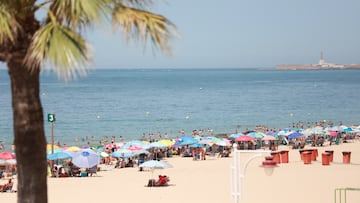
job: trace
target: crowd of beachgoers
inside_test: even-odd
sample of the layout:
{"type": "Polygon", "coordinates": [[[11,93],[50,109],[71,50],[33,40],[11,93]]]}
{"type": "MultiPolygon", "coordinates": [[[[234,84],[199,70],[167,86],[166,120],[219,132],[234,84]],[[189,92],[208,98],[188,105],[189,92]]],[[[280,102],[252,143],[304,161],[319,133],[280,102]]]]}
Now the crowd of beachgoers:
{"type": "MultiPolygon", "coordinates": [[[[183,202],[177,199],[179,193],[186,193],[198,202],[232,202],[231,189],[226,187],[231,184],[231,173],[229,169],[233,162],[233,150],[235,146],[240,150],[245,149],[252,152],[261,149],[265,149],[272,154],[277,152],[288,151],[288,164],[279,163],[277,169],[271,177],[263,176],[263,168],[259,166],[263,158],[253,161],[257,163],[248,164],[247,176],[243,181],[245,195],[242,202],[249,202],[266,201],[270,197],[280,203],[288,202],[292,197],[297,195],[298,191],[290,188],[303,188],[307,195],[296,203],[304,200],[308,202],[328,202],[333,200],[333,189],[341,187],[358,188],[359,179],[357,175],[359,162],[360,127],[356,125],[330,125],[324,122],[320,122],[315,125],[303,127],[299,122],[290,127],[281,129],[271,128],[264,125],[259,125],[251,129],[240,130],[220,136],[213,134],[207,130],[194,130],[190,132],[180,131],[178,136],[172,137],[157,132],[148,134],[135,140],[127,140],[122,137],[110,136],[105,136],[99,141],[89,139],[88,144],[86,139],[79,141],[79,145],[69,145],[57,143],[47,145],[48,161],[48,173],[49,197],[52,202],[65,202],[64,193],[75,197],[77,201],[97,202],[102,201],[104,196],[121,191],[129,196],[124,197],[123,201],[141,202],[149,200],[164,203],[170,199],[174,202],[183,202]],[[320,158],[310,164],[306,164],[301,160],[298,152],[315,149],[321,155],[328,150],[333,150],[334,160],[325,167],[320,158]],[[344,164],[341,160],[345,151],[351,151],[351,164],[344,164]],[[148,190],[148,186],[169,186],[158,190],[148,190]],[[281,196],[275,195],[281,186],[283,192],[281,196]],[[84,162],[77,158],[94,157],[84,162]],[[196,180],[200,184],[189,184],[189,180],[196,180]],[[259,199],[257,193],[260,189],[264,195],[259,199]],[[134,199],[137,194],[147,194],[142,197],[134,199]],[[63,178],[64,177],[88,177],[88,178],[63,178]],[[100,178],[89,178],[90,176],[97,176],[100,178]],[[160,168],[170,168],[163,170],[156,170],[160,168]],[[338,173],[345,170],[347,173],[338,173]],[[199,196],[199,193],[208,195],[199,196]],[[122,182],[127,184],[118,184],[122,182]]],[[[0,202],[16,202],[16,195],[11,191],[16,191],[17,180],[15,155],[11,149],[5,148],[0,151],[0,189],[7,192],[0,195],[0,202]]],[[[347,196],[351,199],[357,199],[352,196],[347,196]]],[[[243,154],[243,158],[249,157],[243,154]]]]}
{"type": "MultiPolygon", "coordinates": [[[[320,121],[311,126],[308,122],[305,130],[303,122],[294,123],[292,128],[278,129],[269,127],[262,125],[258,125],[252,130],[247,129],[243,132],[234,132],[222,137],[214,136],[212,129],[200,130],[193,130],[189,136],[184,130],[179,131],[179,135],[174,138],[169,138],[168,134],[155,133],[143,134],[140,139],[127,141],[121,136],[117,140],[116,136],[105,136],[100,142],[96,142],[93,136],[81,140],[87,144],[79,146],[68,146],[59,142],[52,144],[48,144],[47,149],[49,165],[49,176],[56,177],[80,176],[82,172],[91,175],[100,169],[100,165],[107,167],[117,168],[132,167],[137,166],[149,160],[160,160],[166,157],[178,156],[187,157],[191,157],[195,160],[206,160],[206,156],[229,157],[233,143],[238,142],[237,149],[248,149],[252,150],[269,148],[271,150],[276,150],[279,145],[288,145],[295,149],[301,149],[307,144],[314,146],[323,146],[326,142],[330,145],[345,142],[350,139],[358,139],[360,134],[360,126],[346,126],[341,123],[335,126],[332,122],[327,123],[320,121]],[[91,165],[87,166],[78,166],[72,162],[72,158],[78,153],[86,149],[90,149],[96,153],[99,159],[91,165]]],[[[13,153],[14,146],[8,152],[3,145],[0,149],[0,164],[4,172],[16,170],[15,164],[11,168],[8,163],[15,163],[15,154],[11,157],[1,158],[1,153],[13,153]]]]}

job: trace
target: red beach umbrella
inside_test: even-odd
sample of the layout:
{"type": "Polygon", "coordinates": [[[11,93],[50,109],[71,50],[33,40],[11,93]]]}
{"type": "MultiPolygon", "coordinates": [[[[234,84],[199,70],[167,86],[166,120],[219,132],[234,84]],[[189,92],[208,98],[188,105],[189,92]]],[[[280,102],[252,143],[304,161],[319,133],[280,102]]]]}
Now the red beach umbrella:
{"type": "Polygon", "coordinates": [[[6,160],[15,159],[15,155],[11,152],[1,152],[0,155],[0,159],[6,160]]]}
{"type": "Polygon", "coordinates": [[[336,131],[330,131],[329,134],[331,136],[337,136],[338,134],[338,132],[336,131]]]}

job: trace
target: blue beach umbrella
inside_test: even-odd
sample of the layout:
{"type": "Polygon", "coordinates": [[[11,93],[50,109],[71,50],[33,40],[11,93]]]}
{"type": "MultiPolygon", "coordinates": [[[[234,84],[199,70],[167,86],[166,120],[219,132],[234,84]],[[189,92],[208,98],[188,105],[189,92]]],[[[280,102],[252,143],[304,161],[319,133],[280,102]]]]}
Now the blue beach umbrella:
{"type": "Polygon", "coordinates": [[[128,158],[134,156],[133,152],[129,150],[125,149],[120,149],[116,151],[111,154],[113,157],[124,158],[128,158]]]}
{"type": "MultiPolygon", "coordinates": [[[[53,153],[61,152],[64,151],[60,148],[54,148],[53,151],[53,153]]],[[[47,155],[51,155],[52,154],[52,150],[50,149],[48,150],[47,151],[47,155]]]]}
{"type": "Polygon", "coordinates": [[[299,137],[304,136],[304,134],[299,132],[294,132],[288,135],[288,139],[293,139],[299,137]]]}
{"type": "Polygon", "coordinates": [[[190,145],[189,144],[190,148],[196,148],[201,147],[204,145],[199,143],[195,143],[190,145]]]}
{"type": "Polygon", "coordinates": [[[352,132],[354,130],[350,127],[346,127],[348,128],[344,128],[343,131],[344,132],[352,132]]]}
{"type": "Polygon", "coordinates": [[[241,133],[236,133],[229,135],[229,138],[234,139],[236,139],[238,137],[244,135],[241,133]]]}
{"type": "Polygon", "coordinates": [[[68,153],[63,151],[58,151],[60,152],[57,152],[53,154],[48,155],[47,158],[49,160],[56,160],[65,159],[69,159],[73,157],[68,153]]]}
{"type": "Polygon", "coordinates": [[[260,139],[266,136],[264,133],[260,132],[251,132],[247,134],[247,135],[257,139],[260,139]]]}
{"type": "Polygon", "coordinates": [[[186,135],[181,137],[180,138],[180,142],[177,143],[178,146],[182,146],[189,145],[193,144],[198,143],[198,140],[191,136],[186,135]]]}

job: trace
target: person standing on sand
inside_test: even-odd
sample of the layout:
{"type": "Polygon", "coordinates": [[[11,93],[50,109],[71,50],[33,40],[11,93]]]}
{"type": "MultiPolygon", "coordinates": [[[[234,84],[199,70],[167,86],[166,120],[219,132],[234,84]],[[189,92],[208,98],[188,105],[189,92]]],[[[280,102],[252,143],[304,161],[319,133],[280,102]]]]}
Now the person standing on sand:
{"type": "Polygon", "coordinates": [[[145,133],[143,133],[141,139],[141,141],[146,141],[146,137],[145,133]]]}
{"type": "Polygon", "coordinates": [[[0,141],[0,150],[5,150],[5,148],[3,144],[3,141],[0,141]]]}

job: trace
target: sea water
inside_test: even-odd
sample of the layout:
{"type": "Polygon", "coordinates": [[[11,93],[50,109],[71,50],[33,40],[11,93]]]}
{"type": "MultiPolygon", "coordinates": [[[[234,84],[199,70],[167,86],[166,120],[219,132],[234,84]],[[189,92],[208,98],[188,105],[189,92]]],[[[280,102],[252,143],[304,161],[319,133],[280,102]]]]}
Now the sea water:
{"type": "MultiPolygon", "coordinates": [[[[140,139],[143,134],[156,133],[166,134],[170,137],[178,137],[180,130],[190,135],[193,130],[202,130],[216,134],[223,133],[229,133],[251,129],[258,125],[264,125],[278,129],[290,127],[293,123],[300,122],[313,124],[319,121],[333,122],[337,124],[341,122],[349,126],[360,124],[360,70],[318,70],[282,71],[271,69],[220,69],[97,69],[88,73],[88,75],[69,82],[65,82],[52,73],[41,73],[41,99],[44,111],[44,126],[47,138],[50,141],[50,124],[47,120],[47,114],[55,114],[54,133],[55,140],[70,145],[85,142],[91,138],[96,141],[101,139],[105,136],[118,138],[122,136],[126,140],[140,139]]],[[[0,139],[8,145],[13,142],[11,97],[9,77],[6,70],[0,70],[0,139]]]]}

